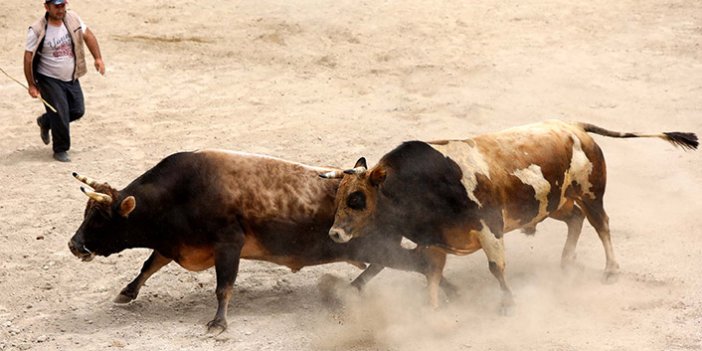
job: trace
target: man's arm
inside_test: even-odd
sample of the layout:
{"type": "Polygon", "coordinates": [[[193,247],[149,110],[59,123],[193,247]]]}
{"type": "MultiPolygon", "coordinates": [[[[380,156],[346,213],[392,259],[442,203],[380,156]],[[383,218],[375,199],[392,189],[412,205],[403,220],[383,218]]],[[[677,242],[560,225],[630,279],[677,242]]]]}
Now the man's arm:
{"type": "Polygon", "coordinates": [[[105,75],[105,66],[101,56],[99,45],[97,39],[90,29],[88,27],[84,34],[84,40],[86,44],[94,59],[94,64],[96,69],[101,75],[105,75]]]}
{"type": "Polygon", "coordinates": [[[36,85],[33,77],[32,68],[32,59],[33,53],[30,51],[25,51],[24,58],[24,72],[28,85],[28,92],[31,97],[36,98],[40,96],[39,91],[36,85]]]}

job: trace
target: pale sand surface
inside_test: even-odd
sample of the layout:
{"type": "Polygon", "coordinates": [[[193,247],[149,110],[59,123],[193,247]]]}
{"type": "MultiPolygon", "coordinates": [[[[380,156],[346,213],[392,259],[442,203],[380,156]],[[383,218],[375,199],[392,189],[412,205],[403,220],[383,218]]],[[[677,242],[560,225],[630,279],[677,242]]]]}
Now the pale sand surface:
{"type": "MultiPolygon", "coordinates": [[[[73,257],[65,245],[80,224],[86,199],[70,174],[73,170],[121,188],[171,152],[214,147],[268,154],[310,164],[349,167],[362,155],[372,164],[403,140],[460,138],[549,118],[586,121],[619,131],[702,131],[702,2],[696,1],[489,1],[213,1],[177,2],[160,0],[107,2],[73,0],[70,4],[98,36],[108,69],[105,78],[92,71],[82,79],[88,113],[72,127],[72,164],[53,162],[50,149],[41,143],[34,120],[42,106],[8,78],[0,75],[0,350],[199,350],[203,349],[259,350],[702,350],[702,152],[684,152],[658,140],[597,138],[609,163],[609,185],[605,199],[611,222],[615,252],[623,269],[617,284],[600,284],[605,255],[593,228],[586,223],[578,249],[579,270],[565,274],[558,266],[566,232],[562,222],[545,221],[532,238],[515,232],[507,235],[507,276],[518,302],[513,317],[498,316],[499,290],[481,252],[465,257],[450,256],[446,275],[461,287],[461,298],[434,312],[426,304],[424,279],[420,275],[386,270],[370,283],[362,296],[348,296],[345,309],[332,313],[323,303],[316,285],[326,273],[348,282],[360,271],[344,263],[302,269],[298,274],[272,264],[244,260],[229,313],[230,330],[215,338],[203,333],[216,308],[214,270],[192,273],[172,264],[154,276],[131,305],[114,305],[111,300],[137,273],[149,251],[138,249],[84,263],[73,257]]],[[[10,0],[0,4],[0,66],[20,80],[26,28],[42,11],[40,1],[10,0]]]]}

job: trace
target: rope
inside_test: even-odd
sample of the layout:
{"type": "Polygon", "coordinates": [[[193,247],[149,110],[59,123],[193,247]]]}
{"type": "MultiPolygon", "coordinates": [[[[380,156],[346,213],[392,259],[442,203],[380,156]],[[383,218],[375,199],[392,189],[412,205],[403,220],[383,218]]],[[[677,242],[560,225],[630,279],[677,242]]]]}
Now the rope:
{"type": "MultiPolygon", "coordinates": [[[[11,76],[3,69],[0,66],[0,71],[2,71],[6,76],[14,81],[27,90],[29,90],[27,86],[11,76]]],[[[57,110],[50,104],[40,96],[39,97],[39,98],[49,109],[55,113],[57,113],[57,110]]]]}

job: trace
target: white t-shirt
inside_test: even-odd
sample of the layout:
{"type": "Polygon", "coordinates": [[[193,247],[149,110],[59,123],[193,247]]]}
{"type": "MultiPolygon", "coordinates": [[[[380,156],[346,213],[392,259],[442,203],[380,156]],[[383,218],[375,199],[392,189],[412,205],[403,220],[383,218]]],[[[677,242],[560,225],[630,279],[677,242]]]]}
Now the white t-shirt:
{"type": "MultiPolygon", "coordinates": [[[[75,64],[75,59],[72,47],[71,37],[66,27],[63,23],[59,26],[54,26],[49,23],[46,29],[46,33],[42,50],[36,54],[41,55],[37,69],[37,73],[63,81],[72,81],[75,64]]],[[[37,34],[30,28],[27,35],[26,46],[26,51],[33,51],[39,43],[37,34]]],[[[79,19],[83,33],[87,28],[85,24],[79,19]]]]}

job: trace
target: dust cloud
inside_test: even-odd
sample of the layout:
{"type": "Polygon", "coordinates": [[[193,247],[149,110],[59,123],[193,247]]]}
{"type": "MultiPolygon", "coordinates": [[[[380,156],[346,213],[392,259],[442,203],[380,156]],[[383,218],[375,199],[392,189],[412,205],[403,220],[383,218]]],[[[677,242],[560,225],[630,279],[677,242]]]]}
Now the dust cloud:
{"type": "MultiPolygon", "coordinates": [[[[508,259],[507,278],[517,304],[508,316],[498,314],[501,292],[497,283],[488,270],[487,261],[482,251],[464,257],[450,256],[445,274],[459,289],[459,297],[451,301],[443,299],[441,307],[435,311],[429,306],[426,285],[422,276],[410,273],[384,277],[382,273],[360,293],[349,287],[346,280],[338,276],[326,275],[319,280],[318,288],[327,305],[317,316],[318,332],[313,344],[320,349],[371,349],[412,350],[431,349],[454,350],[519,349],[523,350],[564,349],[607,349],[607,335],[613,335],[612,325],[631,323],[634,311],[667,307],[664,299],[650,300],[650,294],[663,293],[681,283],[674,280],[661,281],[650,275],[642,275],[623,270],[615,283],[603,283],[604,254],[594,229],[586,225],[581,238],[581,257],[573,267],[560,268],[560,244],[565,242],[565,225],[558,222],[541,224],[536,236],[529,236],[516,232],[507,235],[508,259]]],[[[638,344],[640,340],[631,339],[631,345],[638,344]]]]}

